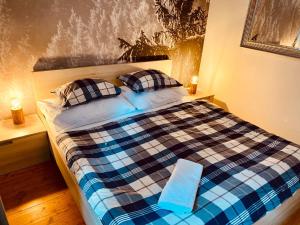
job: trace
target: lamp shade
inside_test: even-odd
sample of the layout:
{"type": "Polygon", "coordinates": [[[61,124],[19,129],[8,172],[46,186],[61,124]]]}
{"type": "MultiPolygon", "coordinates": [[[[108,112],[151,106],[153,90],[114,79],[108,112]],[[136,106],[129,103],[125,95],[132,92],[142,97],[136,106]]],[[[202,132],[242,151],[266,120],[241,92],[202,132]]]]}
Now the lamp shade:
{"type": "Polygon", "coordinates": [[[192,75],[191,84],[198,84],[199,79],[198,75],[194,75],[193,77],[192,75]]]}
{"type": "Polygon", "coordinates": [[[22,105],[20,99],[16,98],[13,98],[11,101],[11,109],[13,110],[17,110],[22,108],[22,105]]]}

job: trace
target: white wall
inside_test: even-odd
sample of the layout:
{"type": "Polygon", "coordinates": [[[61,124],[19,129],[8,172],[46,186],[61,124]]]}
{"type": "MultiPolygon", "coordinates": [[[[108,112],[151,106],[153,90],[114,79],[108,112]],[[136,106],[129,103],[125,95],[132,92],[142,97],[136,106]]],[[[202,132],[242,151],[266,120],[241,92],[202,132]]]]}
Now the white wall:
{"type": "Polygon", "coordinates": [[[203,53],[200,72],[200,89],[207,91],[211,91],[216,94],[216,98],[226,103],[230,112],[271,132],[300,144],[300,59],[240,47],[240,44],[249,3],[249,0],[211,0],[208,20],[208,24],[203,53]]]}

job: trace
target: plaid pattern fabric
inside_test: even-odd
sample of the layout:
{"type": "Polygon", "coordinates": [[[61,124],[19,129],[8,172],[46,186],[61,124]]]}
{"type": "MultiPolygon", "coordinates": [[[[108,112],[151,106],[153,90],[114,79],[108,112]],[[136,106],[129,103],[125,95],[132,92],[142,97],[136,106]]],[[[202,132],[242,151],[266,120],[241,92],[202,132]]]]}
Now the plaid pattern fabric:
{"type": "Polygon", "coordinates": [[[119,76],[118,79],[120,80],[127,86],[132,90],[136,92],[144,92],[145,90],[152,89],[156,90],[158,89],[170,87],[183,86],[179,82],[163,73],[163,72],[156,70],[148,69],[150,70],[144,70],[127,74],[119,76]]]}
{"type": "Polygon", "coordinates": [[[74,131],[59,135],[57,140],[65,155],[69,168],[74,174],[89,203],[104,224],[136,224],[140,225],[145,224],[163,225],[168,224],[212,224],[252,224],[291,196],[299,189],[300,165],[300,150],[299,146],[263,130],[203,101],[197,100],[193,102],[185,103],[161,110],[131,117],[116,122],[112,122],[89,130],[74,131]],[[161,192],[171,174],[176,162],[181,157],[202,164],[204,168],[196,199],[194,210],[192,214],[176,214],[158,208],[157,203],[161,192]]]}
{"type": "Polygon", "coordinates": [[[72,82],[68,83],[57,89],[53,92],[60,97],[63,107],[69,107],[89,102],[93,100],[106,97],[110,97],[118,95],[121,93],[121,88],[117,87],[111,83],[101,79],[91,79],[87,78],[87,79],[76,80],[72,82]]]}

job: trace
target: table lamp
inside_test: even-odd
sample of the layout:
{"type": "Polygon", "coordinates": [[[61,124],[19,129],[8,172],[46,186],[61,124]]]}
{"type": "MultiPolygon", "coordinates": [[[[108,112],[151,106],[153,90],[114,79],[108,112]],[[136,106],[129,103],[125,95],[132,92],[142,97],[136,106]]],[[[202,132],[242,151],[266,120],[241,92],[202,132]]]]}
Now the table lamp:
{"type": "Polygon", "coordinates": [[[192,76],[190,88],[190,94],[196,94],[197,90],[197,86],[199,78],[198,75],[193,75],[195,76],[192,76]]]}
{"type": "Polygon", "coordinates": [[[17,125],[22,124],[26,121],[25,120],[23,112],[22,105],[20,99],[16,98],[13,98],[11,101],[11,111],[12,115],[13,123],[17,125]]]}

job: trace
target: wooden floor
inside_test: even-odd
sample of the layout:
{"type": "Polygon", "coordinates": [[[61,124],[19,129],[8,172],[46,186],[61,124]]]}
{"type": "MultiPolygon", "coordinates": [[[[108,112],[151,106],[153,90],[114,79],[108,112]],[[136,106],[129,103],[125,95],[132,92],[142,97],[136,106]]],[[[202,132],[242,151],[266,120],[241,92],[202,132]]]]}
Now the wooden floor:
{"type": "MultiPolygon", "coordinates": [[[[54,162],[49,161],[45,163],[25,169],[5,175],[0,176],[0,194],[4,203],[10,225],[51,225],[83,225],[85,224],[75,203],[72,198],[70,193],[59,171],[54,162]]],[[[300,211],[298,211],[283,225],[300,225],[300,211]]]]}
{"type": "Polygon", "coordinates": [[[2,198],[10,225],[25,225],[29,224],[34,225],[44,225],[48,224],[67,225],[83,225],[85,224],[75,203],[59,171],[54,162],[49,161],[45,163],[25,169],[5,175],[0,176],[0,194],[2,198]]]}

